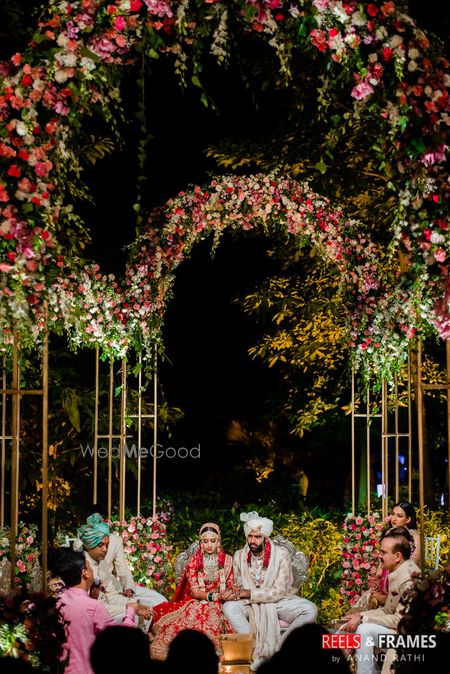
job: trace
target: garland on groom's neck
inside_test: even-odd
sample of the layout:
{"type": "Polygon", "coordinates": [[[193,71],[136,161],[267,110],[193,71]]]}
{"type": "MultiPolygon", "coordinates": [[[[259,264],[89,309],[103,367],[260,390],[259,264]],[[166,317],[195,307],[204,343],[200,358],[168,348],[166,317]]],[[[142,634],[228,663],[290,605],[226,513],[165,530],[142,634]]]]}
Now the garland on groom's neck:
{"type": "MultiPolygon", "coordinates": [[[[271,544],[269,539],[266,539],[266,542],[264,547],[263,562],[263,568],[267,568],[269,564],[270,560],[271,552],[271,544]]],[[[251,550],[249,550],[247,556],[247,563],[250,567],[251,565],[251,559],[252,555],[251,550]]]]}

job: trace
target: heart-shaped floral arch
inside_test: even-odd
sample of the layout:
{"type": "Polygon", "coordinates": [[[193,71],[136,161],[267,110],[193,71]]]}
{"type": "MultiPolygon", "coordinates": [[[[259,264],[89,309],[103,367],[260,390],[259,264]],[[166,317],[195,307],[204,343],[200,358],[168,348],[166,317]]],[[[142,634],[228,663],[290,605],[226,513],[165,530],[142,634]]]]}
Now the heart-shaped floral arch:
{"type": "Polygon", "coordinates": [[[65,324],[76,343],[97,343],[106,354],[122,355],[131,344],[139,348],[160,337],[161,320],[173,271],[197,239],[213,230],[220,233],[225,227],[271,226],[307,239],[335,261],[341,271],[356,365],[362,359],[368,369],[386,375],[404,356],[415,327],[432,326],[442,338],[450,337],[447,138],[450,116],[448,64],[410,17],[401,13],[393,2],[361,3],[323,0],[113,0],[53,0],[41,18],[27,51],[0,65],[0,272],[0,317],[4,344],[16,328],[24,338],[41,330],[43,299],[49,299],[51,322],[65,324]],[[145,38],[149,55],[173,54],[176,70],[184,79],[190,66],[194,85],[198,85],[202,54],[209,50],[221,63],[227,60],[229,30],[236,36],[251,33],[276,48],[282,73],[289,78],[290,54],[297,48],[315,51],[324,79],[322,102],[333,101],[337,79],[361,116],[367,108],[382,121],[379,142],[380,159],[388,161],[396,173],[398,205],[390,231],[394,273],[387,280],[381,277],[376,247],[360,225],[349,222],[324,199],[292,180],[275,176],[225,177],[206,189],[197,188],[168,203],[161,222],[154,214],[135,244],[124,282],[104,278],[96,266],[77,271],[73,260],[64,258],[59,242],[65,230],[78,224],[65,195],[65,180],[76,163],[70,137],[93,106],[108,114],[108,103],[116,87],[115,72],[134,58],[134,46],[145,38]],[[399,251],[403,261],[403,272],[396,271],[399,251]]]}

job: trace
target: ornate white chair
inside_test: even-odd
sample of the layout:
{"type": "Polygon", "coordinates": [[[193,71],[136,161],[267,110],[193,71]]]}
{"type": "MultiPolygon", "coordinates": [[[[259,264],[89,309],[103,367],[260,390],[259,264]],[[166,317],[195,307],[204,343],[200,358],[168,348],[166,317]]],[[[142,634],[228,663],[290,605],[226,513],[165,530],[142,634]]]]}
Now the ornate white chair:
{"type": "Polygon", "coordinates": [[[195,554],[198,549],[199,545],[198,541],[194,541],[187,549],[183,551],[177,556],[175,564],[175,580],[177,584],[180,580],[182,575],[190,558],[195,554]]]}
{"type": "Polygon", "coordinates": [[[425,563],[436,571],[439,567],[441,535],[439,534],[433,537],[431,536],[426,536],[424,540],[425,547],[424,554],[425,563]]]}

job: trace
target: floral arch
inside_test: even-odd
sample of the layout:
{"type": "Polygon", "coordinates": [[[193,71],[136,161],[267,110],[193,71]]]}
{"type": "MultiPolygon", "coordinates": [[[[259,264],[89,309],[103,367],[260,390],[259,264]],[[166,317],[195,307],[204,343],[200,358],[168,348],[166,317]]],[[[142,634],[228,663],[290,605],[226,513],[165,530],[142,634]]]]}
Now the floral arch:
{"type": "Polygon", "coordinates": [[[367,368],[386,375],[404,356],[415,327],[431,326],[442,338],[450,337],[448,203],[449,189],[447,152],[450,111],[448,63],[414,22],[391,2],[360,3],[325,0],[208,0],[50,0],[27,49],[0,65],[0,232],[1,255],[0,316],[3,343],[7,343],[14,328],[24,337],[41,332],[43,301],[48,298],[52,323],[65,326],[76,343],[96,343],[109,355],[122,355],[130,345],[144,346],[160,335],[161,319],[174,268],[198,238],[213,230],[219,234],[225,226],[248,228],[263,224],[308,238],[339,266],[348,300],[349,332],[357,364],[363,360],[367,368]],[[64,233],[81,227],[64,190],[67,177],[78,166],[71,139],[92,106],[109,116],[108,105],[117,90],[116,72],[134,58],[136,45],[145,43],[149,57],[172,54],[176,71],[185,83],[189,73],[193,84],[200,87],[201,59],[207,51],[223,64],[229,57],[229,33],[267,41],[278,55],[281,73],[289,79],[292,51],[306,49],[315,55],[323,76],[322,105],[326,108],[340,86],[357,115],[374,114],[382,125],[374,143],[382,162],[388,162],[397,179],[391,183],[399,204],[389,229],[394,273],[382,279],[376,248],[363,228],[347,220],[325,200],[291,179],[274,176],[219,179],[216,184],[181,195],[166,206],[163,228],[154,215],[136,243],[123,283],[104,278],[96,266],[77,270],[74,257],[63,255],[64,233]],[[403,256],[403,271],[397,270],[398,252],[403,256]]]}

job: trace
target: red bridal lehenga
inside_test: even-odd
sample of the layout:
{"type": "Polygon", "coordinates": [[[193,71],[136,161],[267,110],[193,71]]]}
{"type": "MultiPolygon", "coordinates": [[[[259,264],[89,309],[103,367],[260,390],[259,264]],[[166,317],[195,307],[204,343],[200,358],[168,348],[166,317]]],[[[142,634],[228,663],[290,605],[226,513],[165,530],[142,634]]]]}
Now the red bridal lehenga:
{"type": "Polygon", "coordinates": [[[151,658],[158,660],[166,659],[169,645],[178,633],[185,629],[193,629],[203,632],[213,641],[218,652],[222,650],[219,640],[219,635],[225,633],[231,633],[232,629],[223,614],[221,601],[210,601],[194,599],[190,593],[194,590],[217,593],[230,589],[233,583],[232,568],[232,557],[220,551],[218,555],[204,555],[198,550],[192,557],[188,563],[171,602],[165,602],[154,607],[154,617],[150,633],[151,647],[151,658]]]}

